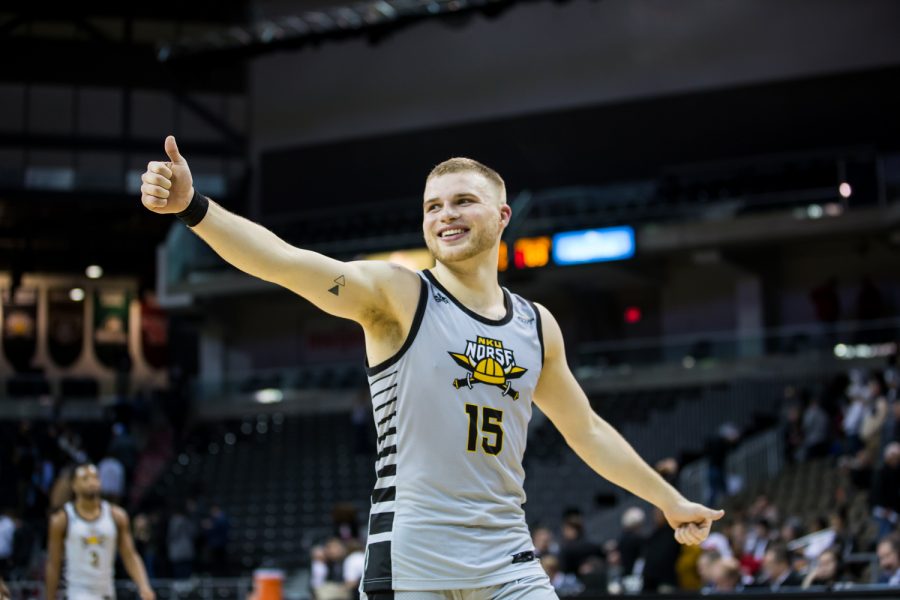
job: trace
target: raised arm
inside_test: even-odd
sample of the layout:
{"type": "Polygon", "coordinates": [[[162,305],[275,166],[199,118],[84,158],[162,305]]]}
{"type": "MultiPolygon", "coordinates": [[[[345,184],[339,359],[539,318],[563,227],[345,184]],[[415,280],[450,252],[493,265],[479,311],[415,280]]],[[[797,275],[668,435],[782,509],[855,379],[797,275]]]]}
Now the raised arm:
{"type": "MultiPolygon", "coordinates": [[[[210,200],[207,212],[192,230],[226,261],[246,273],[292,290],[326,312],[367,325],[382,320],[387,316],[409,312],[409,303],[415,304],[419,288],[418,276],[405,268],[378,261],[341,262],[314,252],[294,247],[263,227],[229,211],[210,200]]],[[[168,136],[164,144],[170,162],[150,162],[142,178],[142,204],[151,211],[162,214],[177,214],[185,211],[192,202],[203,202],[196,198],[188,162],[180,155],[174,136],[168,136]]]]}
{"type": "Polygon", "coordinates": [[[48,553],[45,566],[45,587],[47,600],[56,600],[61,572],[64,539],[67,525],[67,517],[65,511],[59,510],[50,517],[48,532],[48,553]]]}
{"type": "Polygon", "coordinates": [[[122,508],[116,506],[111,509],[117,527],[118,537],[118,550],[128,574],[137,586],[141,600],[155,600],[155,594],[150,586],[149,580],[142,559],[135,549],[130,527],[130,520],[127,514],[122,508]]]}
{"type": "Polygon", "coordinates": [[[626,440],[610,425],[593,411],[587,398],[567,364],[562,334],[557,322],[547,309],[538,305],[541,317],[545,347],[545,361],[535,393],[535,402],[559,430],[570,447],[598,474],[659,508],[675,531],[675,539],[682,544],[699,544],[708,536],[713,521],[720,519],[725,514],[688,501],[643,460],[626,440]]]}

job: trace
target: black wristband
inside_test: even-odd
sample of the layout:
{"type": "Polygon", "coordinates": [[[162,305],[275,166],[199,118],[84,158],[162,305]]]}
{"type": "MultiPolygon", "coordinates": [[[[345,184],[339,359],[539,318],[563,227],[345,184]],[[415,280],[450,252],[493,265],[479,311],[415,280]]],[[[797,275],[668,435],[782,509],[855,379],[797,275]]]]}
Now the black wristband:
{"type": "Polygon", "coordinates": [[[188,226],[193,227],[200,223],[207,213],[209,205],[209,199],[205,196],[201,194],[195,189],[192,199],[187,208],[181,212],[174,215],[188,226]]]}

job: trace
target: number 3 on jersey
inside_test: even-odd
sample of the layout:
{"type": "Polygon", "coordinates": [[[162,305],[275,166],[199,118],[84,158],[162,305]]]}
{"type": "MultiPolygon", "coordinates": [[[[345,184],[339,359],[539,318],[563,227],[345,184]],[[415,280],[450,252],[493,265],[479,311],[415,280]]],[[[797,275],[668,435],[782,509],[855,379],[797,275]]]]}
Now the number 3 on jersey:
{"type": "MultiPolygon", "coordinates": [[[[484,452],[489,455],[497,455],[502,451],[503,439],[502,419],[503,411],[482,405],[481,410],[480,430],[484,435],[481,439],[481,446],[484,452]]],[[[468,416],[468,434],[467,451],[472,452],[477,452],[479,425],[479,406],[472,404],[465,404],[465,410],[468,416]]]]}

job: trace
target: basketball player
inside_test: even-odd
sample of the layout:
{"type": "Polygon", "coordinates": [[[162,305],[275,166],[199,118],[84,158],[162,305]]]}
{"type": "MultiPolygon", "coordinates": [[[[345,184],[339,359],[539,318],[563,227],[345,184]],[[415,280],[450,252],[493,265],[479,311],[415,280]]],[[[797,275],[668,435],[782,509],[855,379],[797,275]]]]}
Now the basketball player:
{"type": "Polygon", "coordinates": [[[127,513],[121,508],[100,499],[100,476],[94,464],[84,464],[74,469],[71,476],[74,501],[66,503],[63,508],[51,516],[48,537],[48,556],[45,576],[47,599],[54,600],[57,594],[63,556],[65,560],[66,599],[71,600],[110,600],[115,598],[114,579],[114,566],[116,551],[120,553],[126,570],[138,587],[141,600],[155,600],[155,595],[150,586],[142,560],[134,547],[127,513]]]}
{"type": "Polygon", "coordinates": [[[294,291],[328,313],[358,322],[364,330],[368,375],[377,430],[377,480],[372,499],[365,571],[360,587],[363,597],[405,600],[548,600],[557,598],[535,555],[525,520],[522,461],[533,400],[552,421],[576,453],[599,474],[660,508],[682,544],[700,544],[723,513],[687,501],[639,457],[629,444],[595,412],[567,366],[561,330],[549,311],[503,289],[498,283],[497,262],[500,237],[510,218],[504,183],[499,174],[471,159],[451,159],[437,166],[426,179],[423,206],[423,235],[437,266],[421,273],[380,261],[342,262],[291,246],[266,229],[225,210],[193,189],[190,169],[171,136],[164,141],[168,162],[151,162],[142,177],[142,204],[153,212],[177,215],[229,263],[252,275],[294,291]]]}

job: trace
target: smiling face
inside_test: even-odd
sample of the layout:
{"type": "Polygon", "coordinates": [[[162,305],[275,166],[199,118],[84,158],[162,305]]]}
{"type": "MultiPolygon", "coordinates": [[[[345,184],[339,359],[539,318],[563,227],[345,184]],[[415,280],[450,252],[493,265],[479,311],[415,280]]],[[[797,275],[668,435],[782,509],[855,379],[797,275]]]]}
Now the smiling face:
{"type": "Polygon", "coordinates": [[[424,195],[423,212],[423,232],[426,244],[436,260],[445,264],[464,261],[479,257],[496,262],[500,236],[508,223],[511,212],[505,201],[505,192],[497,185],[475,171],[463,171],[436,176],[427,180],[424,195]]]}

